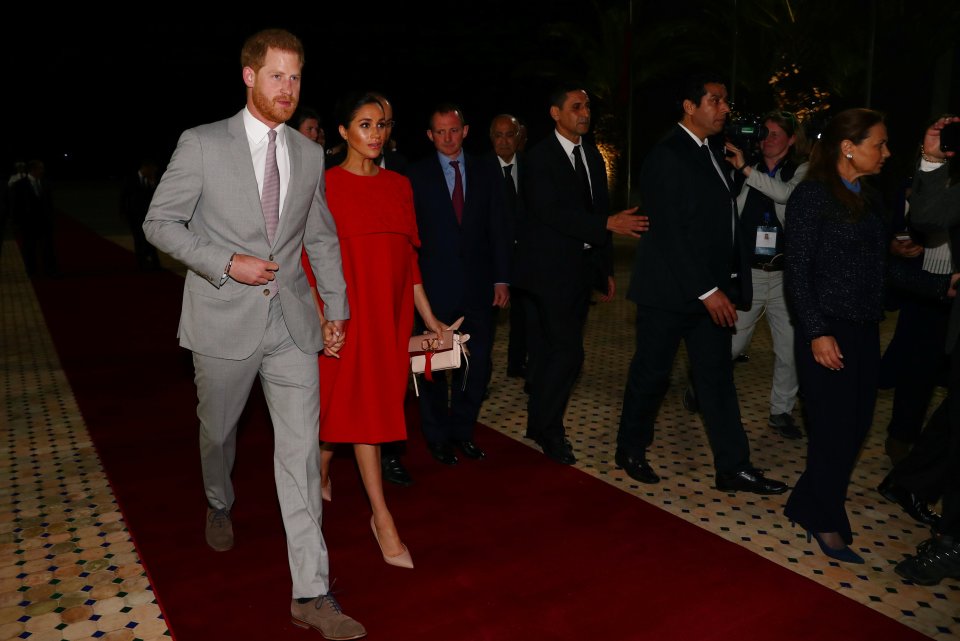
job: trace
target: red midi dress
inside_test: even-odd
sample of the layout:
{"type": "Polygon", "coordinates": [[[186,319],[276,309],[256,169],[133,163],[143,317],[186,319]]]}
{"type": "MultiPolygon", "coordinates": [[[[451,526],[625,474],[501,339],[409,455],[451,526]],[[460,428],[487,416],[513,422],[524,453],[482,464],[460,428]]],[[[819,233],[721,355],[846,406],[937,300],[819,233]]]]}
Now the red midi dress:
{"type": "MultiPolygon", "coordinates": [[[[406,439],[404,404],[409,374],[408,342],[413,330],[414,310],[413,286],[422,282],[416,249],[420,244],[409,181],[397,173],[381,169],[375,176],[359,176],[335,166],[325,174],[327,202],[337,226],[350,314],[346,329],[346,339],[337,359],[320,354],[320,439],[325,442],[362,443],[374,444],[406,439]]],[[[304,264],[312,286],[316,283],[304,255],[304,264]]]]}

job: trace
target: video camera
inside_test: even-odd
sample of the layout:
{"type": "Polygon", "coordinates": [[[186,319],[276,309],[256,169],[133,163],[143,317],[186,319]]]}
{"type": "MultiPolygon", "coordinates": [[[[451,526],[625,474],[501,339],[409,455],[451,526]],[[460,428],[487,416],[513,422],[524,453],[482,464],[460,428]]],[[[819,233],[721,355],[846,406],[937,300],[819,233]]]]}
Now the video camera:
{"type": "MultiPolygon", "coordinates": [[[[759,117],[746,117],[729,121],[724,128],[724,138],[742,151],[747,163],[752,164],[759,155],[759,143],[767,137],[768,129],[761,121],[759,117]]],[[[730,151],[727,155],[733,155],[730,151]]]]}

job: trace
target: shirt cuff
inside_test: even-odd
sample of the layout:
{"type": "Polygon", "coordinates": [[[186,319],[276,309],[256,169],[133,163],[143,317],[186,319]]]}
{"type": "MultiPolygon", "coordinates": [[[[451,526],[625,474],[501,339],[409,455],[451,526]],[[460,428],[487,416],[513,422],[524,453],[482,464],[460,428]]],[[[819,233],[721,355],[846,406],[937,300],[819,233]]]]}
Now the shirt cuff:
{"type": "Polygon", "coordinates": [[[699,300],[703,301],[714,293],[718,291],[719,287],[714,287],[705,293],[699,296],[699,300]]]}

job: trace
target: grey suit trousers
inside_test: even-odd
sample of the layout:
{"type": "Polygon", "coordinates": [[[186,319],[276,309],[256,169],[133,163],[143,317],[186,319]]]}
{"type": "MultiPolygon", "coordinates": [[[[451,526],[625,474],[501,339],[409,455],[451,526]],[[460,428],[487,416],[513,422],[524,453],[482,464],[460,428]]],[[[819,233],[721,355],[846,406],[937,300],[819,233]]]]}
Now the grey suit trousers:
{"type": "Polygon", "coordinates": [[[201,463],[208,502],[216,509],[231,509],[234,501],[231,473],[235,456],[237,423],[246,404],[255,376],[260,375],[275,433],[274,471],[277,491],[285,528],[294,599],[328,594],[328,554],[321,530],[321,513],[318,430],[319,426],[319,380],[317,355],[302,352],[294,342],[284,320],[280,298],[275,296],[269,304],[269,316],[263,340],[251,356],[241,360],[222,359],[194,353],[195,379],[199,401],[201,463]]]}

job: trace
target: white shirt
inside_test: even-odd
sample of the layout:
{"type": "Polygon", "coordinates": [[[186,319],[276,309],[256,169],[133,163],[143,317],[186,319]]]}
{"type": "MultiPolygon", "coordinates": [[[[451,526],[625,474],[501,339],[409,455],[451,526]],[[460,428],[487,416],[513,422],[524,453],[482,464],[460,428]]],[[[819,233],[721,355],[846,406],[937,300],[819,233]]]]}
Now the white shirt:
{"type": "MultiPolygon", "coordinates": [[[[245,106],[243,113],[243,119],[258,187],[258,192],[262,198],[262,193],[265,170],[267,148],[269,143],[268,133],[270,128],[251,114],[245,106]]],[[[276,127],[277,162],[280,176],[280,216],[282,217],[285,198],[290,177],[290,165],[286,139],[287,128],[282,123],[276,127]]]]}

